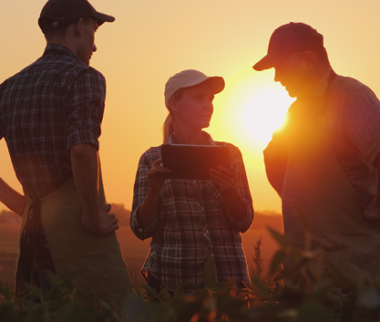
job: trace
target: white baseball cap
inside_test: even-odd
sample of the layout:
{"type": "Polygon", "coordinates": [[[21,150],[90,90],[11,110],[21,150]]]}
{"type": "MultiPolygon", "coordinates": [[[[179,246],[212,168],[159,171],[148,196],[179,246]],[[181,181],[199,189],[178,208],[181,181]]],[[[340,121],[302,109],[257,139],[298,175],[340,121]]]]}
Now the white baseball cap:
{"type": "Polygon", "coordinates": [[[165,97],[165,104],[167,107],[169,99],[173,96],[173,94],[177,91],[182,88],[191,87],[202,83],[208,80],[211,84],[214,90],[214,94],[220,93],[224,89],[225,85],[224,79],[218,76],[208,77],[203,73],[197,70],[191,69],[187,69],[189,70],[184,70],[180,72],[169,78],[167,82],[166,82],[164,95],[165,97]]]}

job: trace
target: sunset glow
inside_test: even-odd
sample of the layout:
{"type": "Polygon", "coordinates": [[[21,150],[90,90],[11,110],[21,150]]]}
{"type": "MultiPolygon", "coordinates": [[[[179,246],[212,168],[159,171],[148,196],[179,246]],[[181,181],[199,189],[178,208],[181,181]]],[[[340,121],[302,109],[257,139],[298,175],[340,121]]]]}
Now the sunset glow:
{"type": "Polygon", "coordinates": [[[285,120],[285,115],[293,100],[289,97],[287,93],[280,85],[273,82],[270,75],[266,75],[258,80],[257,74],[251,69],[246,69],[231,78],[226,80],[226,87],[223,93],[215,99],[215,106],[214,119],[212,125],[212,129],[215,133],[216,139],[221,140],[228,141],[236,145],[242,150],[245,160],[252,164],[262,166],[262,151],[267,145],[271,139],[273,131],[281,127],[285,120]]]}
{"type": "Polygon", "coordinates": [[[254,140],[264,144],[268,144],[274,131],[282,126],[285,120],[285,113],[289,105],[289,100],[282,91],[278,91],[274,89],[268,89],[258,93],[253,93],[246,103],[241,107],[241,111],[239,116],[242,127],[239,129],[250,136],[248,139],[254,140]]]}
{"type": "MultiPolygon", "coordinates": [[[[222,76],[226,82],[226,89],[215,97],[214,113],[209,131],[215,140],[226,141],[238,146],[242,152],[256,210],[274,209],[281,212],[281,203],[277,194],[268,183],[263,164],[263,151],[271,137],[273,131],[280,126],[292,100],[280,84],[274,82],[273,70],[256,72],[251,67],[267,53],[269,38],[276,27],[292,21],[308,23],[323,34],[327,51],[334,70],[339,74],[356,78],[368,86],[379,96],[380,84],[378,76],[380,49],[380,25],[378,14],[380,10],[380,1],[369,0],[359,1],[326,1],[310,2],[298,0],[280,1],[200,1],[155,1],[89,0],[98,11],[116,16],[116,22],[103,24],[96,33],[97,51],[93,54],[90,64],[104,75],[107,83],[106,105],[100,140],[100,154],[104,182],[108,201],[131,207],[134,183],[139,157],[148,148],[162,143],[162,125],[168,113],[164,103],[164,86],[169,77],[182,70],[191,68],[199,70],[210,76],[222,76]]],[[[0,83],[41,57],[46,42],[36,21],[46,0],[21,0],[17,1],[2,1],[1,19],[4,26],[19,26],[2,32],[2,46],[7,49],[0,52],[2,67],[0,71],[0,83]]],[[[0,139],[1,178],[18,191],[22,192],[11,163],[5,141],[0,139]]],[[[5,207],[0,202],[0,211],[5,207]]]]}

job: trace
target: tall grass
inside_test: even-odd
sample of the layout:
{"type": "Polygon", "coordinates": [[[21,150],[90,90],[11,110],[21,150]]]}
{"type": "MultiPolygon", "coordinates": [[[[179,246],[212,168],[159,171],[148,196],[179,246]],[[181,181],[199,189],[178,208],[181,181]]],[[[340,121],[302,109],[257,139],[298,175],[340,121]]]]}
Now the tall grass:
{"type": "Polygon", "coordinates": [[[288,239],[283,235],[273,230],[269,230],[279,246],[264,277],[260,250],[261,238],[254,246],[254,264],[251,268],[252,283],[240,291],[231,283],[217,283],[212,261],[207,261],[204,282],[205,286],[190,296],[185,296],[181,284],[176,290],[174,296],[165,289],[158,293],[147,285],[139,282],[133,275],[134,291],[127,298],[114,300],[110,303],[97,299],[91,298],[78,290],[72,281],[63,280],[52,274],[48,275],[53,288],[45,294],[39,289],[29,286],[25,293],[15,299],[8,285],[0,285],[0,321],[13,322],[64,322],[68,321],[137,322],[208,322],[225,321],[242,322],[246,321],[323,322],[336,321],[349,322],[380,321],[380,282],[374,278],[359,285],[353,285],[336,271],[316,270],[316,263],[322,263],[325,254],[320,250],[303,250],[292,248],[288,239]],[[31,294],[40,299],[41,303],[30,302],[27,298],[31,294]],[[282,269],[285,258],[289,260],[286,269],[282,269]]]}

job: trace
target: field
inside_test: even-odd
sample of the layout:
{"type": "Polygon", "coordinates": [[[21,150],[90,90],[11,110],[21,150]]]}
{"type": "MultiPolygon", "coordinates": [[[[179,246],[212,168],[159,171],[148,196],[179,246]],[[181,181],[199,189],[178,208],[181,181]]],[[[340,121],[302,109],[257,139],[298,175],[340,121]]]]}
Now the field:
{"type": "MultiPolygon", "coordinates": [[[[261,255],[263,259],[264,266],[267,266],[277,246],[265,227],[270,226],[278,231],[282,229],[281,216],[257,214],[250,230],[243,234],[243,246],[249,266],[253,264],[252,257],[254,253],[254,246],[261,236],[261,255]]],[[[18,234],[20,225],[17,223],[0,223],[0,280],[14,285],[14,276],[17,254],[17,246],[18,234]]],[[[117,232],[118,239],[122,250],[123,255],[131,273],[135,277],[141,278],[139,271],[148,253],[150,240],[141,241],[134,236],[129,226],[123,224],[117,232]]]]}
{"type": "MultiPolygon", "coordinates": [[[[205,287],[191,296],[183,296],[179,287],[174,298],[166,291],[155,294],[143,287],[137,287],[136,295],[107,305],[98,305],[94,308],[94,302],[83,301],[75,287],[58,279],[42,303],[29,302],[25,306],[23,300],[8,300],[9,294],[6,288],[0,288],[0,321],[15,321],[105,321],[105,317],[112,317],[112,321],[147,321],[168,322],[191,321],[195,322],[206,321],[214,322],[229,321],[238,321],[309,322],[314,321],[335,322],[359,321],[378,322],[380,314],[380,281],[375,279],[356,285],[350,283],[337,272],[320,274],[315,270],[314,259],[319,261],[324,255],[317,251],[306,252],[284,245],[274,260],[274,271],[280,270],[281,262],[278,258],[287,254],[292,259],[286,273],[300,281],[296,284],[286,283],[282,285],[252,275],[252,284],[240,292],[235,292],[228,283],[216,285],[212,268],[206,268],[205,287]],[[345,290],[339,295],[339,290],[345,290]]],[[[253,265],[254,246],[261,236],[261,258],[267,268],[276,246],[265,227],[270,226],[280,232],[282,227],[281,217],[258,214],[250,230],[243,235],[243,243],[249,266],[253,265]]],[[[132,233],[124,217],[124,223],[117,233],[126,262],[130,269],[133,284],[138,286],[138,282],[143,280],[139,271],[149,249],[149,241],[140,241],[132,233]]],[[[19,224],[0,222],[0,280],[13,284],[19,224]]],[[[282,270],[275,278],[281,279],[282,270]]]]}

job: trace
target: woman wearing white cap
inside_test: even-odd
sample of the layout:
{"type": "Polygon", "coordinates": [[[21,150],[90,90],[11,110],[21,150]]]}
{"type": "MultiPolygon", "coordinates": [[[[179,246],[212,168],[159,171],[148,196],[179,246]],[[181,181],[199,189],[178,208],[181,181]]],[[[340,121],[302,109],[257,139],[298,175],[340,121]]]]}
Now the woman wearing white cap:
{"type": "MultiPolygon", "coordinates": [[[[165,88],[165,103],[170,113],[164,125],[164,144],[216,145],[229,147],[230,159],[230,168],[218,167],[209,171],[211,180],[166,179],[165,174],[171,171],[162,166],[161,146],[150,148],[141,156],[136,177],[131,218],[131,227],[135,235],[142,240],[152,237],[151,249],[142,271],[149,285],[160,291],[161,285],[173,292],[178,285],[186,282],[203,286],[205,262],[211,257],[215,267],[216,279],[220,282],[232,280],[240,288],[244,287],[244,283],[250,282],[244,253],[242,249],[240,232],[248,231],[253,219],[253,211],[252,202],[241,154],[238,148],[229,143],[213,141],[210,135],[201,130],[208,127],[212,116],[214,95],[224,90],[224,80],[220,77],[208,77],[197,70],[185,70],[168,79],[165,88]]],[[[196,288],[184,287],[186,293],[192,293],[196,288]]]]}

